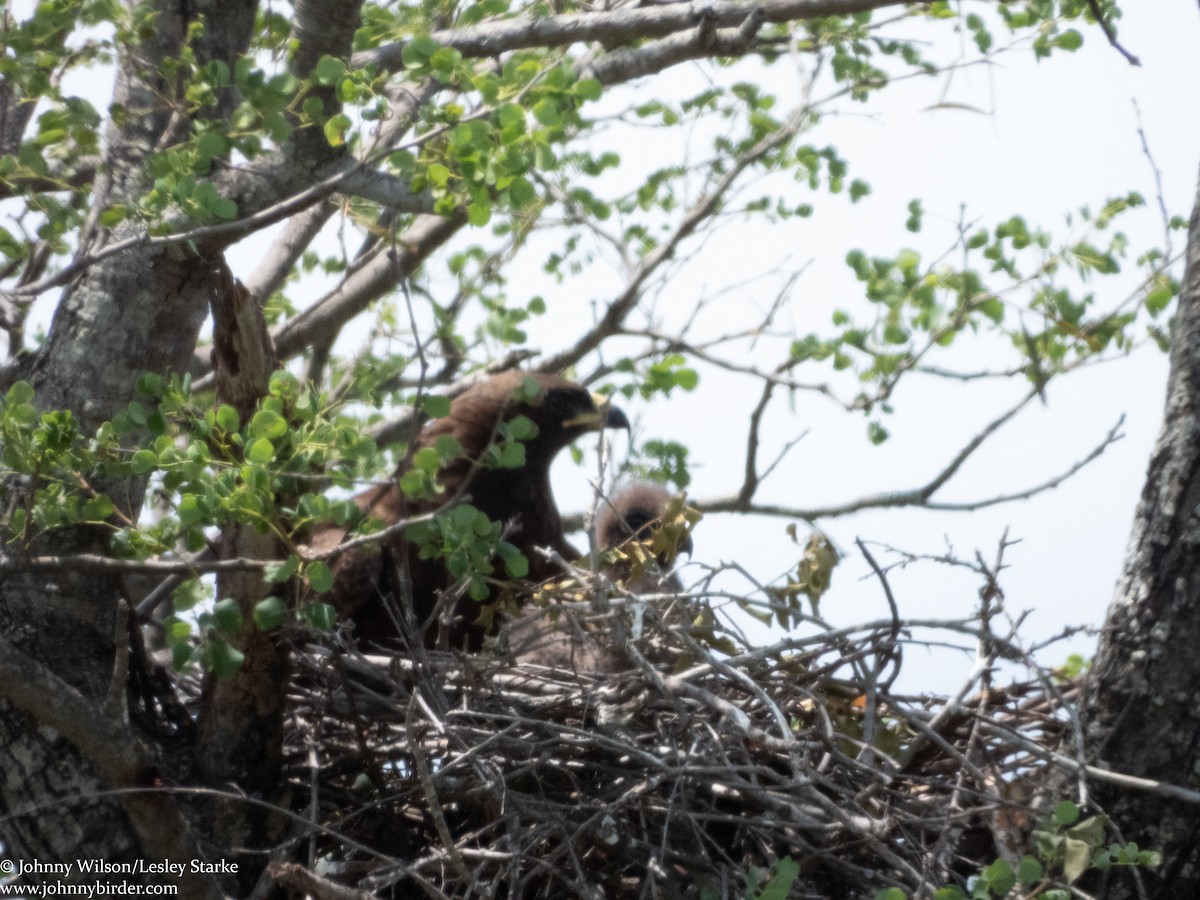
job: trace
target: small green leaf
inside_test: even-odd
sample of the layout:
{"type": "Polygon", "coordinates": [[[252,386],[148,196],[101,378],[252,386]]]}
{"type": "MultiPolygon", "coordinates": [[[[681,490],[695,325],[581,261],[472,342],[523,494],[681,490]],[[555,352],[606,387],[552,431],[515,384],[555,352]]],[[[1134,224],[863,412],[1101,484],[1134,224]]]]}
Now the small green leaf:
{"type": "Polygon", "coordinates": [[[248,428],[248,434],[252,437],[263,437],[274,439],[281,437],[287,432],[287,421],[278,413],[269,409],[260,409],[253,415],[248,428]]]}
{"type": "Polygon", "coordinates": [[[1004,860],[997,860],[984,870],[982,877],[987,884],[991,892],[999,896],[1005,896],[1016,884],[1016,876],[1009,863],[1004,860]]]}
{"type": "Polygon", "coordinates": [[[421,35],[412,39],[402,50],[402,60],[405,66],[411,68],[419,67],[428,64],[429,60],[437,50],[439,45],[428,35],[421,35]]]}
{"type": "Polygon", "coordinates": [[[238,671],[244,662],[244,654],[219,637],[205,643],[205,656],[207,664],[210,670],[219,677],[230,677],[238,671]]]}
{"type": "Polygon", "coordinates": [[[345,137],[352,124],[347,115],[340,113],[329,118],[324,125],[323,129],[326,139],[330,146],[339,147],[345,143],[345,137]]]}
{"type": "Polygon", "coordinates": [[[233,407],[223,403],[218,409],[215,416],[217,424],[225,431],[231,433],[237,432],[240,427],[240,418],[237,412],[233,407]]]}
{"type": "Polygon", "coordinates": [[[275,449],[272,443],[268,438],[262,437],[257,440],[251,445],[246,454],[246,458],[249,462],[259,464],[265,464],[270,462],[274,457],[275,449]]]}
{"type": "MultiPolygon", "coordinates": [[[[799,864],[789,857],[785,857],[776,861],[773,867],[773,873],[770,879],[758,895],[759,900],[787,900],[791,893],[791,889],[799,874],[799,864]]],[[[894,895],[887,900],[903,900],[903,891],[900,897],[894,895]]]]}
{"type": "Polygon", "coordinates": [[[260,601],[254,608],[253,617],[256,627],[263,632],[269,632],[279,627],[286,619],[287,607],[282,598],[272,596],[260,601]]]}
{"type": "Polygon", "coordinates": [[[6,401],[7,405],[12,406],[30,403],[35,395],[32,387],[27,381],[16,381],[9,390],[6,396],[6,401]]]}
{"type": "Polygon", "coordinates": [[[535,104],[532,111],[535,118],[543,125],[549,127],[553,127],[560,124],[562,119],[560,108],[554,100],[548,98],[544,98],[535,104]]]}
{"type": "Polygon", "coordinates": [[[154,470],[157,466],[158,462],[157,457],[152,451],[143,449],[136,452],[131,459],[131,469],[135,475],[144,475],[154,470]]]}
{"type": "Polygon", "coordinates": [[[154,373],[148,372],[143,374],[137,379],[136,386],[137,391],[144,396],[154,397],[160,395],[163,391],[163,381],[162,377],[154,373]]]}
{"type": "Polygon", "coordinates": [[[1063,800],[1057,804],[1052,814],[1052,820],[1055,825],[1062,826],[1069,826],[1078,821],[1080,813],[1078,806],[1074,803],[1068,800],[1063,800]]]}
{"type": "Polygon", "coordinates": [[[1083,37],[1081,33],[1071,28],[1059,35],[1054,41],[1057,46],[1069,52],[1073,52],[1079,49],[1083,44],[1083,37]]]}
{"type": "Polygon", "coordinates": [[[422,407],[427,414],[433,418],[443,418],[449,415],[450,407],[450,399],[442,395],[428,395],[422,398],[422,407]]]}
{"type": "Polygon", "coordinates": [[[458,440],[451,435],[440,435],[435,442],[435,447],[440,458],[445,460],[454,459],[462,455],[462,447],[458,440]]]}
{"type": "Polygon", "coordinates": [[[189,493],[185,493],[180,499],[177,509],[177,514],[182,525],[191,526],[199,523],[203,516],[203,512],[200,506],[199,501],[196,495],[189,493]]]}
{"type": "Polygon", "coordinates": [[[1018,866],[1017,872],[1017,876],[1020,882],[1024,884],[1029,884],[1037,881],[1041,879],[1044,873],[1043,867],[1040,861],[1032,856],[1026,855],[1021,860],[1018,866]]]}
{"type": "Polygon", "coordinates": [[[129,212],[128,207],[123,204],[115,204],[105,208],[101,213],[98,219],[100,226],[106,228],[112,228],[127,218],[129,212]]]}
{"type": "Polygon", "coordinates": [[[533,185],[529,180],[522,177],[517,177],[509,186],[509,197],[510,201],[513,206],[522,207],[532,203],[537,196],[536,191],[533,185]]]}
{"type": "Polygon", "coordinates": [[[522,578],[527,576],[529,572],[529,564],[527,558],[521,553],[519,549],[510,543],[503,541],[497,547],[497,552],[503,561],[507,575],[511,578],[522,578]]]}
{"type": "Polygon", "coordinates": [[[334,582],[334,574],[328,565],[322,561],[316,560],[309,564],[306,570],[306,575],[311,588],[318,593],[325,593],[332,589],[334,582]]]}
{"type": "Polygon", "coordinates": [[[347,74],[346,65],[339,59],[326,55],[321,57],[315,69],[316,78],[319,83],[326,86],[332,85],[347,74]]]}
{"type": "Polygon", "coordinates": [[[263,573],[264,580],[270,583],[284,583],[298,573],[300,561],[296,555],[290,555],[287,559],[281,562],[268,563],[264,568],[263,573]]]}
{"type": "Polygon", "coordinates": [[[499,447],[499,465],[501,468],[512,469],[520,468],[525,465],[526,457],[526,448],[524,444],[517,442],[505,444],[499,447]]]}
{"type": "Polygon", "coordinates": [[[236,202],[229,198],[221,196],[215,196],[207,200],[206,207],[213,216],[220,220],[227,221],[233,220],[237,217],[238,209],[236,202]]]}
{"type": "Polygon", "coordinates": [[[213,610],[214,619],[218,627],[223,631],[229,634],[238,634],[242,628],[242,614],[237,601],[231,598],[224,598],[216,603],[213,610]]]}
{"type": "Polygon", "coordinates": [[[598,100],[602,94],[603,89],[602,84],[599,80],[592,78],[586,78],[577,82],[574,87],[574,93],[579,97],[585,100],[592,101],[598,100]]]}
{"type": "Polygon", "coordinates": [[[84,505],[82,511],[83,518],[92,521],[102,521],[113,515],[114,509],[112,501],[105,495],[101,494],[88,500],[84,505]]]}
{"type": "Polygon", "coordinates": [[[324,603],[312,603],[304,608],[304,617],[312,628],[319,631],[329,631],[336,625],[336,610],[332,605],[324,603]]]}
{"type": "Polygon", "coordinates": [[[491,216],[491,209],[490,205],[473,203],[468,206],[467,214],[469,223],[476,227],[483,227],[489,223],[491,216]]]}

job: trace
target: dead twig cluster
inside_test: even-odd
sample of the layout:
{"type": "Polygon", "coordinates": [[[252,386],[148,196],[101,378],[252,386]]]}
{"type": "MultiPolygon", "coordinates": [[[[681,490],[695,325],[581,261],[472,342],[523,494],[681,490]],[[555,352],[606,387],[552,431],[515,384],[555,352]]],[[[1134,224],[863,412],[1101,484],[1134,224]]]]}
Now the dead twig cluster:
{"type": "Polygon", "coordinates": [[[878,887],[899,886],[915,894],[963,879],[1021,846],[1034,822],[1044,774],[1072,726],[1065,711],[1074,687],[1037,676],[1006,688],[988,687],[952,701],[894,693],[869,664],[846,666],[848,647],[887,657],[911,638],[903,621],[777,644],[769,654],[718,655],[660,623],[654,669],[634,648],[625,672],[589,673],[513,664],[499,656],[469,658],[432,654],[422,660],[363,655],[350,648],[308,647],[296,657],[287,759],[297,809],[305,808],[309,826],[292,829],[293,853],[315,878],[382,895],[533,897],[741,897],[756,880],[794,876],[790,896],[871,896],[878,887]]]}

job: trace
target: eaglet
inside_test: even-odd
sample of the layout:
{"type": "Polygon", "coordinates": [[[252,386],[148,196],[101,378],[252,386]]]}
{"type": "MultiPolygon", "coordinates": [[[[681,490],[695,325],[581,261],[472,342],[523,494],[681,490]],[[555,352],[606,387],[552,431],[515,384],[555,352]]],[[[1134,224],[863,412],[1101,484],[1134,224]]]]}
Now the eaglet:
{"type": "MultiPolygon", "coordinates": [[[[360,493],[353,500],[366,517],[389,525],[436,510],[468,503],[504,528],[504,540],[516,547],[528,562],[528,579],[539,582],[556,573],[551,563],[533,548],[548,548],[569,561],[579,555],[564,538],[561,519],[552,494],[549,469],[556,454],[581,435],[606,428],[630,428],[625,414],[602,396],[589,393],[584,387],[557,376],[510,371],[482,380],[452,400],[448,415],[424,427],[390,482],[360,493]],[[411,499],[400,489],[401,479],[414,468],[414,459],[426,448],[445,449],[448,437],[457,442],[457,452],[436,469],[437,492],[411,499]],[[503,467],[489,450],[505,439],[505,431],[523,435],[524,463],[516,467],[503,467]]],[[[479,620],[482,605],[495,597],[466,597],[463,579],[452,576],[443,557],[424,558],[412,540],[411,528],[380,541],[383,546],[355,548],[335,559],[331,600],[341,616],[352,619],[358,639],[375,644],[395,644],[405,634],[420,634],[425,647],[479,650],[490,628],[479,620]],[[411,618],[406,616],[406,597],[411,597],[411,618]]],[[[313,546],[319,552],[345,540],[345,530],[329,524],[314,531],[313,546]]],[[[503,569],[494,556],[489,563],[503,569]]]]}
{"type": "MultiPolygon", "coordinates": [[[[691,554],[693,547],[689,530],[677,530],[665,540],[656,540],[656,535],[684,524],[681,501],[659,484],[635,483],[618,490],[611,499],[601,501],[596,520],[596,542],[602,551],[619,551],[606,554],[602,572],[630,595],[668,595],[655,604],[657,618],[670,625],[688,624],[692,610],[678,576],[671,569],[678,553],[691,554]],[[673,521],[667,521],[673,511],[676,515],[673,521]]],[[[525,609],[507,630],[507,640],[515,661],[575,671],[614,672],[629,667],[614,647],[607,622],[587,622],[595,611],[589,601],[575,601],[525,609]]]]}

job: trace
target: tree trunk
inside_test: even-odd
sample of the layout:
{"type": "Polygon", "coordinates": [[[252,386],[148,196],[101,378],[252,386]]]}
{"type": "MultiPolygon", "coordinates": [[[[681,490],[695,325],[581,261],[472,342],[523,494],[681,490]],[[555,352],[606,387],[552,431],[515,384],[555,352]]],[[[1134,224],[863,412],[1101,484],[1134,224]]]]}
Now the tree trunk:
{"type": "MultiPolygon", "coordinates": [[[[1090,748],[1103,768],[1194,789],[1200,782],[1200,706],[1196,698],[1200,680],[1200,628],[1200,198],[1198,194],[1188,233],[1185,274],[1173,327],[1167,400],[1163,428],[1151,459],[1147,479],[1137,511],[1123,576],[1109,612],[1083,704],[1090,748]]],[[[1200,896],[1200,811],[1196,806],[1150,793],[1096,784],[1096,799],[1117,825],[1122,839],[1163,853],[1165,861],[1158,872],[1140,872],[1147,894],[1158,898],[1200,896]]],[[[1125,875],[1105,895],[1112,897],[1138,896],[1135,884],[1125,875]]]]}
{"type": "MultiPolygon", "coordinates": [[[[165,794],[129,793],[154,786],[160,777],[154,758],[126,729],[125,678],[128,671],[128,612],[120,603],[117,578],[64,570],[53,575],[16,574],[0,582],[0,633],[19,664],[0,667],[0,837],[10,859],[47,863],[100,859],[115,864],[198,854],[172,800],[165,794]],[[104,714],[90,724],[59,709],[61,704],[104,714]],[[105,744],[115,740],[128,758],[123,765],[105,758],[105,744]],[[162,803],[156,812],[147,808],[152,795],[162,803]]],[[[65,288],[44,346],[21,375],[33,385],[39,408],[70,410],[86,435],[133,400],[136,379],[141,372],[184,372],[218,281],[219,251],[180,245],[135,247],[91,263],[65,288]]],[[[109,133],[104,165],[93,190],[91,218],[77,255],[81,259],[133,233],[132,223],[111,232],[98,225],[97,213],[111,203],[134,203],[146,186],[145,159],[154,148],[185,136],[188,124],[169,103],[176,89],[162,74],[162,61],[179,55],[192,15],[217,11],[205,2],[186,11],[172,3],[157,5],[153,33],[120,60],[114,103],[130,113],[109,133]]],[[[254,15],[254,2],[224,3],[200,50],[231,64],[247,48],[254,15]]],[[[32,543],[31,554],[108,553],[108,532],[95,526],[55,530],[32,543]]],[[[91,483],[90,488],[108,495],[124,514],[136,520],[142,507],[145,479],[119,483],[91,483]]],[[[207,879],[178,882],[185,896],[217,896],[215,886],[207,879]]],[[[32,486],[11,481],[4,486],[9,497],[20,496],[32,486]]],[[[70,880],[95,881],[76,867],[70,880]]],[[[154,876],[117,876],[141,883],[154,876]]]]}

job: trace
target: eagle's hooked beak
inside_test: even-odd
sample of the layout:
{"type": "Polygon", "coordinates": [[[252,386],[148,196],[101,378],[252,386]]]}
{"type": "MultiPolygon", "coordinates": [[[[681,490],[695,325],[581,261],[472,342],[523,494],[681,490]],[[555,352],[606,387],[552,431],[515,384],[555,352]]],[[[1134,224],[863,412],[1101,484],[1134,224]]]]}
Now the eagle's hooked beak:
{"type": "Polygon", "coordinates": [[[595,411],[590,411],[563,421],[562,426],[566,428],[576,427],[591,430],[601,430],[607,428],[622,428],[629,432],[631,425],[625,413],[620,408],[613,404],[608,396],[595,392],[591,396],[595,411]]]}

